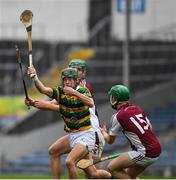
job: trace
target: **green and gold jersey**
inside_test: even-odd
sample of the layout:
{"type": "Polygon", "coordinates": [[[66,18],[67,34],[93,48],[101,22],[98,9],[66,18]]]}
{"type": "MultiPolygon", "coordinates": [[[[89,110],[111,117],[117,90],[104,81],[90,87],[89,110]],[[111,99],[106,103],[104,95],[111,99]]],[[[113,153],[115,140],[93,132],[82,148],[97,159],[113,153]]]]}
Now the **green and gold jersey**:
{"type": "MultiPolygon", "coordinates": [[[[89,110],[89,106],[84,104],[78,97],[72,95],[68,95],[64,94],[62,86],[58,88],[53,88],[53,93],[52,98],[56,99],[57,100],[60,107],[60,113],[62,116],[64,120],[65,124],[65,128],[64,128],[66,132],[75,132],[89,129],[92,127],[91,124],[91,116],[89,110]]],[[[82,86],[78,86],[77,91],[89,97],[92,97],[89,91],[86,87],[82,86]]]]}

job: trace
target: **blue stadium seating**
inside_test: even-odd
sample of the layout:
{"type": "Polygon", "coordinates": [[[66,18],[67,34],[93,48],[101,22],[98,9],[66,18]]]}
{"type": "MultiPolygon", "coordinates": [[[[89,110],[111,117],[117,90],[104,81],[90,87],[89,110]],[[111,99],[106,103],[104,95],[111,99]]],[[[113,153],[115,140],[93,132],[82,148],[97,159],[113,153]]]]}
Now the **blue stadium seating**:
{"type": "Polygon", "coordinates": [[[159,108],[156,109],[151,112],[148,113],[148,117],[150,120],[153,126],[154,131],[158,132],[159,131],[164,131],[171,127],[176,127],[175,123],[176,115],[176,110],[175,112],[176,107],[176,103],[171,103],[173,104],[169,104],[167,107],[159,108]]]}
{"type": "MultiPolygon", "coordinates": [[[[8,172],[23,173],[28,174],[26,173],[44,174],[49,174],[50,172],[50,161],[48,153],[47,148],[44,149],[40,151],[27,156],[21,158],[14,161],[8,162],[8,163],[5,168],[4,166],[3,172],[8,172]]],[[[61,156],[61,162],[63,167],[66,166],[65,165],[65,161],[66,155],[62,155],[64,156],[61,156]]],[[[63,171],[64,172],[65,172],[64,169],[66,168],[63,168],[63,171]]]]}

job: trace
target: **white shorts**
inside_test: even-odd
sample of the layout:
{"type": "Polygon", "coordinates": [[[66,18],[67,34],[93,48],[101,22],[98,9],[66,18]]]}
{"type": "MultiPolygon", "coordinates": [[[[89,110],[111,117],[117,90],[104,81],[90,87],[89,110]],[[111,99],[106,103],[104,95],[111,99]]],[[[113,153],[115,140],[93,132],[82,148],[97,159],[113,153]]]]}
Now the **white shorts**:
{"type": "Polygon", "coordinates": [[[159,157],[154,158],[144,157],[146,156],[142,153],[138,151],[129,151],[128,154],[130,157],[135,163],[137,165],[144,167],[146,167],[154,163],[159,157]]]}
{"type": "Polygon", "coordinates": [[[89,152],[93,152],[95,148],[95,131],[92,129],[88,129],[90,130],[86,130],[73,133],[69,133],[69,142],[72,149],[74,147],[76,143],[80,143],[87,147],[87,148],[89,152]]]}
{"type": "Polygon", "coordinates": [[[99,130],[95,132],[95,148],[92,155],[94,159],[95,158],[100,158],[102,156],[103,148],[104,150],[105,141],[103,136],[100,130],[99,130]]]}

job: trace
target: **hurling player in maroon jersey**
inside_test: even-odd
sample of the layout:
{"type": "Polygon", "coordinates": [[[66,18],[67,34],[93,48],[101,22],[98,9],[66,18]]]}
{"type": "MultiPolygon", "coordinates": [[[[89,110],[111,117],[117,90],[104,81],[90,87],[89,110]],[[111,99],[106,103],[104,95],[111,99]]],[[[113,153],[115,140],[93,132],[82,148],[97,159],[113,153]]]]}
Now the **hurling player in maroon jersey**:
{"type": "Polygon", "coordinates": [[[100,128],[107,143],[112,144],[114,141],[119,131],[122,131],[125,136],[128,140],[131,146],[131,151],[124,153],[118,157],[112,160],[108,165],[108,169],[111,173],[113,177],[121,179],[135,179],[141,173],[149,166],[155,162],[159,157],[161,153],[161,147],[159,142],[156,136],[152,130],[152,127],[149,120],[141,108],[133,104],[129,104],[129,91],[127,87],[122,85],[116,85],[111,88],[109,92],[110,98],[110,102],[113,108],[118,111],[112,116],[111,121],[111,126],[108,133],[105,128],[100,128]]]}
{"type": "Polygon", "coordinates": [[[86,64],[85,60],[79,59],[72,59],[69,63],[69,65],[67,66],[74,68],[78,69],[77,70],[78,76],[78,84],[84,86],[88,88],[93,98],[94,94],[94,92],[93,88],[90,83],[86,80],[86,64]]]}

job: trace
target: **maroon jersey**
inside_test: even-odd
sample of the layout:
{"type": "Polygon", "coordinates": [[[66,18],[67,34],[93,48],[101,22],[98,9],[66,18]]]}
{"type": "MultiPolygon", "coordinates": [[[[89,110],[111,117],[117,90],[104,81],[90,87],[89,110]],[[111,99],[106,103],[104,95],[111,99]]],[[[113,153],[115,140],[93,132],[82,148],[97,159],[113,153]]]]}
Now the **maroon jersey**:
{"type": "MultiPolygon", "coordinates": [[[[81,80],[80,85],[84,86],[88,88],[93,98],[95,104],[94,93],[94,91],[90,83],[84,79],[85,80],[81,80]]],[[[96,109],[95,107],[95,113],[98,118],[98,116],[97,107],[96,109]]],[[[99,120],[99,125],[101,125],[100,121],[99,120]]]]}
{"type": "Polygon", "coordinates": [[[86,81],[86,84],[85,85],[89,90],[93,98],[94,95],[94,92],[92,87],[90,83],[86,81]]]}
{"type": "Polygon", "coordinates": [[[138,107],[132,104],[126,103],[127,104],[123,104],[118,110],[117,113],[112,116],[111,123],[111,127],[109,133],[110,135],[115,136],[117,135],[118,131],[120,131],[121,130],[129,141],[133,150],[139,151],[143,153],[147,157],[154,158],[159,156],[161,152],[161,147],[159,142],[152,130],[152,127],[149,120],[146,116],[144,112],[138,107]]]}

